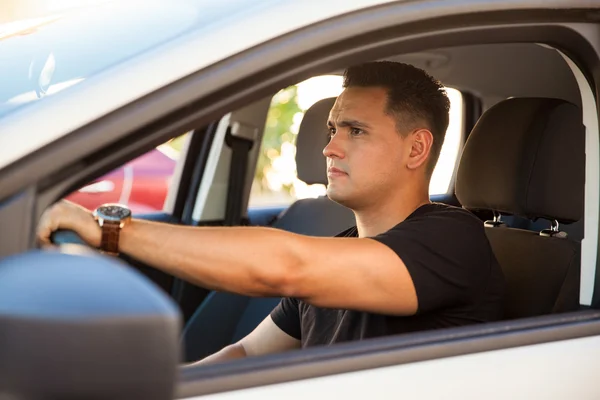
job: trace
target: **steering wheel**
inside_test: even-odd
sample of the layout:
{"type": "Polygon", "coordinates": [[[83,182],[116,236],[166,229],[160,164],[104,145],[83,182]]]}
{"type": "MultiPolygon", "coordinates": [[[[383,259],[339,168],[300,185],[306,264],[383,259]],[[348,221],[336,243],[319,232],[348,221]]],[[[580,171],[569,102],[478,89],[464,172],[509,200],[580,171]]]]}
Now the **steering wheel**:
{"type": "Polygon", "coordinates": [[[67,244],[77,244],[82,245],[89,246],[76,232],[71,230],[60,229],[53,232],[50,236],[50,241],[54,244],[60,245],[67,244]]]}
{"type": "MultiPolygon", "coordinates": [[[[91,246],[80,237],[75,231],[63,229],[56,230],[50,236],[51,243],[58,245],[79,245],[84,247],[91,252],[100,252],[97,248],[91,246]]],[[[130,266],[139,270],[142,272],[155,269],[123,253],[121,253],[116,257],[130,266]]]]}

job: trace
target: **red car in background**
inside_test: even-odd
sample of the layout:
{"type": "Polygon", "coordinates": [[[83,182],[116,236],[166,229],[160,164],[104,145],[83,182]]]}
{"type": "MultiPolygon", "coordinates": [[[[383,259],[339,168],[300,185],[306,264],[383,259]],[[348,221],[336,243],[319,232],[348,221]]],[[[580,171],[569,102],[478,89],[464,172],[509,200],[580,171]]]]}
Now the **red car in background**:
{"type": "Polygon", "coordinates": [[[65,198],[92,210],[103,203],[119,203],[128,205],[134,213],[144,213],[162,211],[170,182],[177,162],[177,152],[167,145],[163,145],[141,156],[73,193],[65,198]]]}

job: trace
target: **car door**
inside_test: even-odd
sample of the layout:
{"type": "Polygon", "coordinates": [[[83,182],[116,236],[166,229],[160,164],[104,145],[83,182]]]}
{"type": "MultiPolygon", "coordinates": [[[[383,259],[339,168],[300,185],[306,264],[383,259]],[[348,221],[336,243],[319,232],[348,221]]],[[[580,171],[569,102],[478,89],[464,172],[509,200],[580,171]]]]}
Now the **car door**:
{"type": "MultiPolygon", "coordinates": [[[[551,8],[539,2],[522,0],[508,3],[476,1],[416,2],[387,2],[370,8],[356,2],[342,14],[326,14],[321,22],[315,21],[293,32],[221,62],[208,71],[200,69],[183,81],[170,84],[104,118],[99,119],[29,157],[0,171],[1,190],[0,219],[4,227],[15,226],[14,232],[2,229],[0,255],[23,251],[32,246],[34,236],[31,228],[43,210],[85,174],[90,176],[113,167],[155,147],[160,141],[196,124],[206,124],[240,104],[259,99],[272,89],[291,83],[299,77],[341,67],[353,60],[381,57],[391,53],[454,44],[517,41],[551,42],[560,49],[568,49],[570,63],[577,75],[584,104],[584,120],[588,130],[587,170],[598,171],[598,110],[593,93],[599,88],[590,71],[599,65],[598,32],[579,23],[595,24],[593,12],[564,14],[562,8],[590,7],[590,2],[554,1],[551,8]],[[78,177],[65,177],[64,167],[81,164],[83,170],[78,177]],[[171,103],[175,92],[179,102],[197,106],[182,110],[171,103]],[[32,172],[27,179],[19,182],[8,173],[32,172]],[[114,150],[109,156],[97,157],[108,149],[114,150]],[[81,150],[84,137],[88,146],[87,150],[81,150]]],[[[329,392],[362,397],[377,395],[391,397],[418,395],[423,398],[454,397],[518,397],[528,388],[527,396],[560,396],[567,393],[590,399],[590,373],[598,358],[600,319],[594,294],[596,268],[598,213],[598,181],[589,178],[586,188],[586,231],[582,272],[581,304],[591,309],[572,314],[473,326],[403,337],[393,337],[291,353],[202,368],[183,369],[176,398],[184,398],[211,395],[215,398],[321,396],[329,392]]],[[[193,205],[193,213],[201,216],[210,214],[210,203],[206,199],[193,205]]],[[[205,170],[198,191],[222,190],[208,186],[215,173],[205,170]]],[[[274,10],[305,12],[305,2],[274,10]]]]}
{"type": "MultiPolygon", "coordinates": [[[[177,398],[208,398],[223,399],[246,398],[293,398],[320,397],[330,393],[351,398],[374,396],[378,398],[532,398],[558,398],[577,396],[584,398],[595,398],[598,394],[597,389],[592,385],[598,339],[598,313],[594,308],[566,315],[488,324],[480,329],[454,329],[447,332],[428,333],[413,337],[388,338],[278,355],[218,366],[210,366],[184,369],[177,398]]],[[[598,115],[591,87],[586,83],[582,73],[575,68],[573,72],[578,77],[584,104],[588,104],[584,117],[589,130],[596,136],[598,115]]],[[[582,304],[595,304],[589,287],[594,285],[591,278],[582,287],[582,304]]],[[[595,275],[596,263],[594,258],[582,263],[582,274],[588,279],[595,275]]],[[[592,136],[587,143],[595,147],[597,143],[592,136]]],[[[588,211],[597,204],[588,204],[588,211]]]]}

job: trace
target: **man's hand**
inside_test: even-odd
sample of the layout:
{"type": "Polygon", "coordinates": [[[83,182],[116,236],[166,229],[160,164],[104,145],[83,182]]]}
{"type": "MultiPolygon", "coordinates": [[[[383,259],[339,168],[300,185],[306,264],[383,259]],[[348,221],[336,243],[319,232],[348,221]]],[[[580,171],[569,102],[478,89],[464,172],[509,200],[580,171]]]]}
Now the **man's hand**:
{"type": "Polygon", "coordinates": [[[50,235],[55,231],[59,229],[65,229],[75,231],[85,242],[94,247],[99,247],[101,239],[101,230],[90,211],[80,206],[62,199],[44,212],[39,222],[37,229],[37,235],[38,239],[42,245],[50,245],[50,235]]]}

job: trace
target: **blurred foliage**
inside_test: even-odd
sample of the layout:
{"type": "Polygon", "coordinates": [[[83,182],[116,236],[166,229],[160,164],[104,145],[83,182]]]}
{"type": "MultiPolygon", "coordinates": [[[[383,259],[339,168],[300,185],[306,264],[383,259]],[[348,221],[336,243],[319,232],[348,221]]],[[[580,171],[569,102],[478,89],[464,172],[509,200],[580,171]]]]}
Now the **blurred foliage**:
{"type": "MultiPolygon", "coordinates": [[[[266,174],[272,167],[272,161],[281,155],[281,145],[286,142],[295,144],[296,138],[296,134],[290,132],[290,128],[293,124],[295,114],[304,112],[297,103],[297,86],[291,86],[280,91],[273,97],[266,121],[265,131],[258,160],[257,161],[256,178],[262,191],[268,190],[268,185],[266,181],[266,174]]],[[[284,188],[289,192],[292,186],[284,188]]]]}
{"type": "Polygon", "coordinates": [[[182,148],[187,135],[188,134],[185,134],[178,137],[171,139],[168,143],[173,149],[179,152],[180,152],[182,148]]]}
{"type": "MultiPolygon", "coordinates": [[[[272,167],[273,160],[281,155],[281,147],[283,143],[287,142],[295,144],[296,139],[296,135],[289,130],[293,126],[295,114],[304,112],[297,103],[297,86],[291,86],[277,93],[273,98],[268,112],[265,126],[265,130],[258,160],[255,179],[259,190],[263,192],[269,190],[266,178],[266,174],[272,167]]],[[[175,151],[181,151],[186,135],[184,134],[169,141],[168,143],[175,151]]],[[[289,193],[291,190],[291,185],[283,188],[289,193]]]]}

